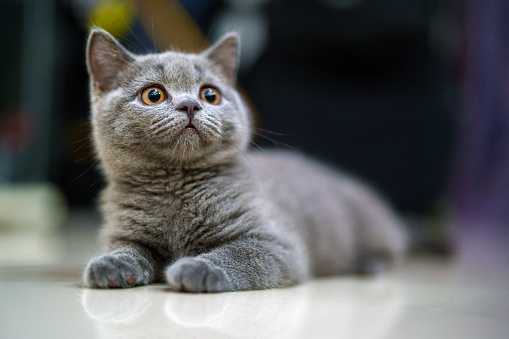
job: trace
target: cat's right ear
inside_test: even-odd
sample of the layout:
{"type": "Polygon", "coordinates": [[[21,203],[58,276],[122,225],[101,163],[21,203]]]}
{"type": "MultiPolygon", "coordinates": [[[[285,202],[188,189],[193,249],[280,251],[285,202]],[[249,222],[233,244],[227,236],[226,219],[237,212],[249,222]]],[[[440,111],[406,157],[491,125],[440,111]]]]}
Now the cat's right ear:
{"type": "Polygon", "coordinates": [[[90,33],[87,46],[87,64],[89,73],[93,80],[95,86],[102,91],[108,91],[112,89],[119,74],[130,62],[134,61],[133,55],[123,48],[115,38],[105,31],[101,29],[95,28],[90,33]]]}

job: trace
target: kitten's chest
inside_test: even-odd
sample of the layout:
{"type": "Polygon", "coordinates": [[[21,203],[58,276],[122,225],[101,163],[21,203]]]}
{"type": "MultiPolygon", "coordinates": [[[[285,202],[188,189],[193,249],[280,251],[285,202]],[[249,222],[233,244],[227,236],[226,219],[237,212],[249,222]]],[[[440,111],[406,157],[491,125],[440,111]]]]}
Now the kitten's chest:
{"type": "Polygon", "coordinates": [[[157,213],[154,218],[153,230],[157,233],[155,238],[158,239],[158,247],[169,257],[174,259],[179,257],[191,255],[196,255],[206,250],[223,237],[224,230],[227,225],[224,221],[223,215],[235,205],[234,201],[214,190],[207,190],[207,196],[197,193],[192,197],[168,196],[160,202],[160,204],[157,208],[157,213]]]}
{"type": "Polygon", "coordinates": [[[154,220],[156,223],[161,225],[163,231],[169,235],[170,239],[178,238],[178,236],[187,232],[192,232],[192,230],[202,224],[207,222],[207,215],[206,211],[210,205],[207,200],[203,201],[195,197],[187,198],[170,195],[166,195],[164,198],[153,204],[151,209],[154,213],[154,220]]]}
{"type": "Polygon", "coordinates": [[[205,183],[194,185],[187,185],[193,187],[186,187],[184,185],[165,187],[157,192],[153,192],[153,195],[146,200],[141,208],[152,221],[152,227],[175,237],[184,232],[190,231],[197,226],[207,221],[209,212],[212,205],[212,196],[217,196],[218,192],[212,185],[205,183]]]}
{"type": "Polygon", "coordinates": [[[115,204],[122,211],[117,215],[124,215],[124,220],[128,220],[128,225],[123,224],[121,219],[113,222],[118,224],[136,240],[156,249],[165,257],[177,257],[197,253],[207,246],[211,239],[217,236],[224,225],[225,215],[236,208],[240,194],[234,185],[218,178],[202,175],[191,178],[185,176],[173,181],[162,180],[158,182],[144,185],[142,190],[125,191],[114,196],[115,204]]]}

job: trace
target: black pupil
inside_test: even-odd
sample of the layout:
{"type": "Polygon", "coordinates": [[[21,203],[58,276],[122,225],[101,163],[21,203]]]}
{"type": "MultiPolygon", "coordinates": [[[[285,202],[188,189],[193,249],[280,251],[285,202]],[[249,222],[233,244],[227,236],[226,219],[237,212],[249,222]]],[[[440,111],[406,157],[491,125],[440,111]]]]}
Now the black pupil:
{"type": "Polygon", "coordinates": [[[153,103],[155,103],[159,101],[161,97],[161,93],[156,89],[153,89],[149,91],[147,96],[149,100],[153,103]]]}
{"type": "Polygon", "coordinates": [[[204,94],[204,98],[210,103],[213,103],[216,99],[216,93],[211,89],[207,89],[204,94]]]}

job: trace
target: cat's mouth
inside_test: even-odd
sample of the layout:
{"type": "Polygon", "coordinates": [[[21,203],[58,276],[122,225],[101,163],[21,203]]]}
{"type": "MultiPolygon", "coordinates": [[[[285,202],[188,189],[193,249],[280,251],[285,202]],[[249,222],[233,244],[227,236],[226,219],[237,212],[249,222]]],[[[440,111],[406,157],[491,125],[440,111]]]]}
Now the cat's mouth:
{"type": "Polygon", "coordinates": [[[184,131],[193,132],[191,131],[196,131],[196,127],[191,123],[189,123],[184,127],[184,131]]]}

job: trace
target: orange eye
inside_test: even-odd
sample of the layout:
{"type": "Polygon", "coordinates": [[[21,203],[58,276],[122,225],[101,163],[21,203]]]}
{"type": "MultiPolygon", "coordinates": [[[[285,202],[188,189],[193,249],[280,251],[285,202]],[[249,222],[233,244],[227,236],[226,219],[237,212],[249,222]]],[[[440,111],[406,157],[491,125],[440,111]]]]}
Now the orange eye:
{"type": "Polygon", "coordinates": [[[200,97],[202,100],[214,105],[218,105],[219,104],[221,100],[221,95],[220,97],[219,91],[212,87],[205,87],[201,89],[200,93],[200,97]]]}
{"type": "Polygon", "coordinates": [[[150,105],[155,105],[160,103],[165,100],[165,96],[163,91],[160,88],[156,87],[148,87],[142,92],[141,97],[142,100],[145,104],[150,105]]]}

